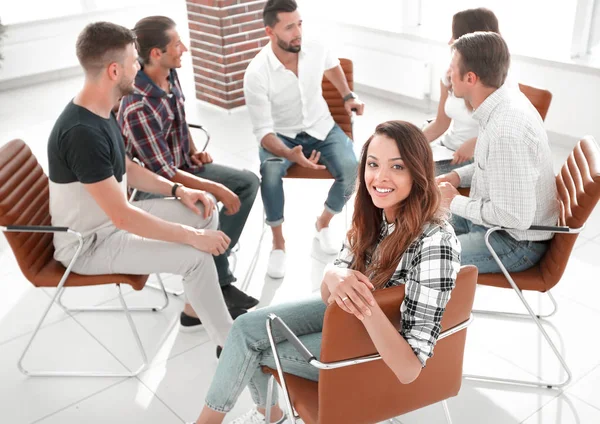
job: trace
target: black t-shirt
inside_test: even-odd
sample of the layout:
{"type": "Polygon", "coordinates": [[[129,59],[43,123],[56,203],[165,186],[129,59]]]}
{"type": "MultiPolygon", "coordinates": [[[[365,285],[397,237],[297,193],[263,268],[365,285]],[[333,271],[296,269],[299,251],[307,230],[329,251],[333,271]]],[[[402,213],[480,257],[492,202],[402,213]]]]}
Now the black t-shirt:
{"type": "Polygon", "coordinates": [[[65,108],[59,117],[50,135],[48,145],[49,177],[52,182],[59,184],[66,184],[77,182],[88,184],[99,182],[113,176],[121,183],[126,170],[124,141],[118,124],[112,111],[109,119],[105,119],[82,107],[75,104],[71,101],[65,108]]]}

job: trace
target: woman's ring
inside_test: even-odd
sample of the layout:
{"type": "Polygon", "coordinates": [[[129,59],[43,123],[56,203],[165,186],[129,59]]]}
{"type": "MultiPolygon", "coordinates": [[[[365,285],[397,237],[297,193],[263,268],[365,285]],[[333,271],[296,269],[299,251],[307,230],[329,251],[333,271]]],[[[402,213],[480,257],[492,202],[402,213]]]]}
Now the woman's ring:
{"type": "Polygon", "coordinates": [[[348,299],[348,296],[344,297],[341,299],[343,303],[344,302],[348,299]]]}

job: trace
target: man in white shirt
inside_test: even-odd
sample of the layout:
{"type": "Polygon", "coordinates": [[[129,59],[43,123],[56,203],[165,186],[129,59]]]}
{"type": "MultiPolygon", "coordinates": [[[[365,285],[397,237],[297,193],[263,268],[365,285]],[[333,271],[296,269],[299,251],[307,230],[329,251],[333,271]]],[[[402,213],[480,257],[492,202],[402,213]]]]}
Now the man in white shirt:
{"type": "Polygon", "coordinates": [[[352,147],[352,142],[333,120],[322,94],[321,83],[324,75],[331,81],[345,101],[345,108],[349,114],[354,110],[361,115],[365,106],[349,88],[338,59],[317,43],[302,43],[302,20],[294,0],[268,0],[263,13],[266,32],[272,41],[261,50],[248,66],[244,80],[245,97],[257,140],[260,144],[261,176],[261,192],[266,214],[266,221],[273,233],[273,249],[270,256],[267,274],[274,278],[283,278],[285,271],[285,241],[282,230],[284,205],[283,178],[291,165],[296,164],[311,169],[328,169],[335,180],[329,192],[322,214],[316,220],[316,236],[323,251],[331,254],[339,252],[343,244],[332,241],[329,231],[329,223],[334,215],[341,212],[354,188],[358,163],[352,147]]]}
{"type": "Polygon", "coordinates": [[[489,32],[478,32],[461,36],[453,45],[453,56],[450,68],[452,88],[455,95],[468,101],[474,109],[473,118],[479,122],[479,135],[474,154],[474,163],[438,177],[444,203],[453,214],[453,225],[462,247],[462,264],[475,264],[481,273],[501,272],[485,244],[485,233],[490,227],[501,226],[507,230],[494,232],[490,238],[491,244],[508,271],[521,271],[529,268],[539,261],[547,249],[552,233],[527,230],[533,225],[557,225],[559,208],[556,185],[548,139],[538,112],[523,94],[504,85],[510,62],[510,54],[504,40],[497,34],[489,32]],[[470,197],[461,196],[455,188],[471,184],[470,197]]]}

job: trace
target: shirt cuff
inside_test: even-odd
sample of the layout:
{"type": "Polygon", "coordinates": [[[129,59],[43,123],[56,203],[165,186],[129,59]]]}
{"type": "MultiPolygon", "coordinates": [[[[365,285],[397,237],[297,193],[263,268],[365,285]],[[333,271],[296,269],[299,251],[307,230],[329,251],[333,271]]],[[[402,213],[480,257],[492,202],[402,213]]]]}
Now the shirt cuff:
{"type": "Polygon", "coordinates": [[[474,172],[474,168],[475,164],[474,163],[452,170],[459,175],[460,180],[459,187],[471,187],[472,177],[474,172]]]}
{"type": "Polygon", "coordinates": [[[467,218],[467,211],[468,205],[470,201],[470,198],[462,195],[455,196],[450,205],[450,210],[452,213],[462,217],[467,218]]]}
{"type": "Polygon", "coordinates": [[[255,135],[259,144],[260,145],[261,145],[262,139],[267,135],[272,133],[275,134],[275,131],[271,128],[265,128],[267,129],[263,129],[255,131],[255,135]]]}
{"type": "Polygon", "coordinates": [[[406,340],[409,345],[412,349],[414,353],[417,358],[421,363],[422,368],[425,368],[426,362],[432,355],[429,354],[430,351],[426,351],[422,345],[425,342],[421,342],[415,339],[408,338],[406,340]]]}

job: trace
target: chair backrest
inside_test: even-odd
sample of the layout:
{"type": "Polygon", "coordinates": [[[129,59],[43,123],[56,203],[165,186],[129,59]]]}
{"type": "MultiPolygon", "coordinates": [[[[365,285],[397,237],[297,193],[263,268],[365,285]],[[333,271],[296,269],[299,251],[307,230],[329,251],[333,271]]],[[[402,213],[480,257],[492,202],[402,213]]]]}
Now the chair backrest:
{"type": "MultiPolygon", "coordinates": [[[[319,395],[318,423],[375,423],[435,403],[456,395],[461,387],[463,355],[466,337],[466,329],[438,341],[433,357],[428,360],[427,365],[415,381],[405,385],[400,383],[394,374],[382,360],[334,370],[320,371],[318,387],[319,395]]],[[[327,308],[324,324],[320,360],[328,362],[352,358],[376,353],[376,349],[364,327],[357,319],[343,311],[334,304],[327,308]]],[[[477,278],[477,267],[466,266],[461,268],[453,291],[442,320],[442,330],[451,328],[469,319],[472,308],[477,278]]],[[[374,292],[376,299],[391,322],[400,325],[400,306],[404,298],[404,285],[374,292]]]]}
{"type": "MultiPolygon", "coordinates": [[[[344,103],[340,94],[331,82],[323,76],[322,87],[323,96],[327,103],[331,114],[334,120],[348,136],[349,138],[353,140],[352,122],[352,117],[348,115],[344,107],[344,103]]],[[[348,83],[349,88],[353,91],[353,64],[351,60],[343,58],[340,58],[340,63],[348,83]]]]}
{"type": "MultiPolygon", "coordinates": [[[[0,148],[0,225],[52,225],[49,210],[49,188],[48,179],[40,165],[28,146],[21,140],[15,139],[0,148]]],[[[33,282],[38,272],[53,260],[54,247],[52,233],[4,233],[13,251],[21,270],[27,279],[33,282]]]]}
{"type": "Polygon", "coordinates": [[[521,92],[529,99],[532,104],[537,110],[543,121],[546,118],[552,98],[552,93],[547,90],[537,88],[519,83],[519,87],[521,92]]]}
{"type": "MultiPolygon", "coordinates": [[[[561,207],[560,224],[574,228],[578,228],[584,225],[600,198],[600,149],[593,137],[587,136],[578,142],[557,176],[556,181],[561,207]]],[[[563,234],[557,233],[552,240],[546,253],[539,264],[546,291],[558,283],[564,272],[569,258],[577,237],[576,235],[563,234]]]]}

